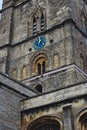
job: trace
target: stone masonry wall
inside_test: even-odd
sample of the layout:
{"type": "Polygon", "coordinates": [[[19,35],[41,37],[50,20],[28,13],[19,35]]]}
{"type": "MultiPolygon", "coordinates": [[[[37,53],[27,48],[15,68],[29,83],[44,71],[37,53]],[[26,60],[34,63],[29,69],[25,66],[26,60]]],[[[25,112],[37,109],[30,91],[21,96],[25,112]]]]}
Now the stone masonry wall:
{"type": "Polygon", "coordinates": [[[31,99],[25,100],[24,99],[21,103],[22,117],[22,130],[27,130],[28,126],[33,124],[33,122],[34,122],[40,118],[40,120],[43,119],[44,121],[44,117],[48,117],[49,120],[57,118],[61,126],[61,130],[79,130],[81,126],[80,125],[80,118],[83,113],[86,113],[87,115],[87,101],[86,96],[83,95],[86,94],[87,94],[87,83],[82,83],[84,84],[79,84],[75,86],[65,89],[63,89],[59,91],[55,91],[55,92],[42,95],[39,96],[31,99]]]}
{"type": "Polygon", "coordinates": [[[41,50],[37,51],[34,48],[34,40],[36,39],[32,39],[27,42],[18,45],[13,47],[11,50],[10,65],[10,72],[9,70],[10,76],[12,71],[15,68],[17,68],[18,72],[17,78],[21,80],[21,70],[25,64],[27,66],[27,70],[28,72],[27,77],[31,77],[32,75],[32,61],[34,57],[34,55],[37,55],[37,53],[43,53],[47,55],[48,59],[48,67],[47,71],[54,69],[53,64],[53,56],[56,54],[58,54],[59,60],[59,69],[62,66],[69,65],[67,64],[72,64],[74,62],[73,51],[73,47],[71,35],[71,30],[70,26],[66,24],[62,27],[61,27],[58,29],[51,31],[48,33],[44,35],[46,39],[46,45],[41,50]],[[53,43],[50,43],[50,40],[53,39],[53,43]],[[29,52],[29,48],[33,49],[31,50],[33,51],[29,52]]]}
{"type": "Polygon", "coordinates": [[[71,66],[67,66],[69,67],[61,68],[53,71],[55,72],[53,73],[52,74],[50,70],[49,72],[44,74],[41,76],[36,76],[34,79],[34,77],[23,81],[23,83],[24,83],[28,86],[34,89],[36,89],[37,86],[40,85],[42,86],[42,92],[46,92],[55,90],[65,88],[68,86],[76,84],[80,82],[86,81],[87,78],[86,75],[80,73],[82,72],[78,71],[79,70],[71,66]],[[57,71],[58,70],[60,71],[57,71]]]}
{"type": "Polygon", "coordinates": [[[69,100],[67,103],[55,103],[55,105],[46,106],[45,108],[45,106],[41,108],[32,109],[32,110],[33,111],[29,110],[23,112],[22,110],[22,126],[21,130],[27,130],[28,126],[34,122],[36,121],[34,120],[40,119],[38,118],[43,119],[45,116],[48,117],[49,121],[51,118],[55,118],[53,119],[57,118],[60,122],[61,126],[61,130],[79,130],[80,128],[79,120],[80,116],[80,112],[83,113],[80,111],[84,111],[82,112],[86,111],[87,113],[87,106],[86,108],[87,100],[86,102],[84,98],[79,100],[77,99],[70,102],[69,100]],[[69,113],[67,111],[65,117],[64,115],[65,111],[63,109],[66,105],[66,108],[69,104],[71,107],[71,114],[72,115],[68,116],[69,113]],[[85,111],[84,109],[85,106],[85,111]],[[71,119],[71,123],[70,121],[71,119]]]}
{"type": "MultiPolygon", "coordinates": [[[[56,26],[61,24],[62,26],[49,32],[47,32],[44,34],[46,38],[47,42],[45,47],[48,47],[45,49],[50,50],[51,48],[50,39],[53,39],[54,43],[56,43],[57,43],[63,40],[64,40],[65,43],[65,38],[67,41],[67,37],[71,36],[71,32],[75,37],[75,38],[79,39],[84,39],[85,42],[85,40],[82,35],[78,36],[78,38],[77,37],[77,32],[73,26],[71,29],[71,24],[65,25],[64,27],[63,22],[70,18],[74,19],[73,20],[76,24],[81,30],[81,21],[80,17],[81,11],[85,11],[83,9],[84,6],[86,11],[86,6],[84,2],[80,0],[81,1],[76,0],[72,1],[67,0],[59,1],[56,0],[52,2],[53,1],[47,0],[49,1],[44,0],[43,2],[40,0],[36,3],[34,0],[32,1],[24,2],[19,0],[14,3],[13,14],[12,13],[12,8],[10,7],[5,10],[2,11],[2,18],[0,22],[0,31],[1,29],[0,36],[0,45],[2,46],[8,44],[10,39],[8,38],[12,38],[11,39],[12,44],[16,44],[16,45],[11,47],[9,61],[10,61],[10,65],[9,68],[11,68],[10,72],[9,73],[11,74],[12,69],[16,68],[18,68],[19,72],[18,73],[18,77],[16,77],[20,80],[21,79],[21,75],[20,75],[21,69],[25,63],[26,67],[27,66],[28,73],[28,77],[32,76],[31,75],[31,68],[29,64],[29,66],[27,65],[31,62],[30,60],[33,54],[33,53],[37,52],[34,49],[33,44],[36,37],[32,37],[31,39],[27,41],[26,39],[32,36],[30,34],[31,31],[29,27],[30,26],[31,18],[33,15],[35,10],[40,9],[44,10],[45,14],[46,23],[46,27],[45,29],[46,31],[52,27],[56,26]],[[29,49],[30,47],[32,50],[32,52],[30,54],[29,49]],[[10,28],[12,32],[10,35],[10,30],[10,28]],[[24,43],[23,40],[25,40],[24,43]],[[29,31],[29,35],[28,33],[29,31]]],[[[74,48],[76,46],[70,44],[70,41],[72,42],[72,40],[69,40],[64,46],[60,45],[62,48],[62,50],[58,44],[58,48],[56,48],[56,44],[55,45],[55,47],[59,52],[60,53],[60,49],[61,49],[61,53],[65,51],[63,50],[66,49],[67,54],[60,54],[58,55],[61,55],[60,59],[62,63],[62,65],[66,64],[66,65],[70,63],[75,62],[75,59],[73,59],[78,56],[78,60],[77,61],[79,66],[80,66],[79,57],[79,54],[75,52],[77,52],[77,48],[75,51],[74,48]],[[75,56],[75,57],[74,57],[74,52],[75,54],[75,56]],[[65,60],[66,58],[66,62],[65,60]]],[[[6,65],[5,59],[3,62],[3,55],[0,55],[2,63],[1,61],[2,70],[5,72],[5,63],[6,65]]],[[[6,4],[4,0],[3,9],[9,5],[10,6],[12,1],[6,1],[6,4]]],[[[1,53],[3,52],[5,58],[6,60],[7,53],[7,49],[3,49],[2,48],[1,53]]],[[[48,70],[53,69],[52,66],[51,62],[48,70]]],[[[49,55],[52,56],[52,55],[53,54],[49,55]]],[[[40,31],[39,34],[40,36],[40,31]]]]}
{"type": "Polygon", "coordinates": [[[19,130],[20,128],[21,123],[20,110],[20,100],[24,98],[23,97],[17,94],[13,91],[12,91],[0,84],[0,130],[19,130]]]}
{"type": "Polygon", "coordinates": [[[11,37],[10,33],[11,19],[12,12],[12,8],[7,8],[9,9],[4,10],[1,15],[0,28],[0,47],[5,45],[9,44],[9,34],[11,37]]]}

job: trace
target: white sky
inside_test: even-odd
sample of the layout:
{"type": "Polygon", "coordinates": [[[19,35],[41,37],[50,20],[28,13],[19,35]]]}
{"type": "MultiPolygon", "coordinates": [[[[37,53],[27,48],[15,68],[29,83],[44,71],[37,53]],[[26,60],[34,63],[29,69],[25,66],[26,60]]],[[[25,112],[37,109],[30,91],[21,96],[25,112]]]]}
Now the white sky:
{"type": "Polygon", "coordinates": [[[2,1],[4,0],[0,0],[0,10],[2,7],[2,1]]]}

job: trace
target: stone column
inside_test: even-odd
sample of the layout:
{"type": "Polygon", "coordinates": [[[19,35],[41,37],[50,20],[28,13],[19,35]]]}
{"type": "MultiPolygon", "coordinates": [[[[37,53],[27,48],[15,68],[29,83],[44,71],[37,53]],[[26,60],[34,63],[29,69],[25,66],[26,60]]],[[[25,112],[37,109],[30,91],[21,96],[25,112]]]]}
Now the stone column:
{"type": "Polygon", "coordinates": [[[66,105],[68,106],[64,106],[63,109],[63,114],[64,126],[64,130],[73,130],[72,116],[71,107],[71,105],[66,105]]]}

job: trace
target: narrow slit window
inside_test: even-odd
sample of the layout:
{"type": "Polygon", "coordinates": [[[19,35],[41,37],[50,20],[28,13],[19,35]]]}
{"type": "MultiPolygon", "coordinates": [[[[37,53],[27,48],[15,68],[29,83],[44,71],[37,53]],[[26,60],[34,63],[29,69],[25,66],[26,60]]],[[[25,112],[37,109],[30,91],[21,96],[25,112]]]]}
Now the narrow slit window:
{"type": "Polygon", "coordinates": [[[34,16],[33,23],[33,34],[34,36],[37,32],[37,23],[35,18],[34,16]]]}
{"type": "Polygon", "coordinates": [[[43,13],[42,12],[41,19],[41,31],[44,31],[45,27],[45,22],[43,13]]]}

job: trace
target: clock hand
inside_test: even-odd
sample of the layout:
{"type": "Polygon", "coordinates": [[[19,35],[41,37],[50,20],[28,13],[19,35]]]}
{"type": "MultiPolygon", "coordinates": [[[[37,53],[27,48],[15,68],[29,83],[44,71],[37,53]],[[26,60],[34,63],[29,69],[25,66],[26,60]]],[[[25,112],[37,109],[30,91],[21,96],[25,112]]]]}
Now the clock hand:
{"type": "Polygon", "coordinates": [[[39,44],[41,41],[40,36],[39,38],[39,44]]]}

